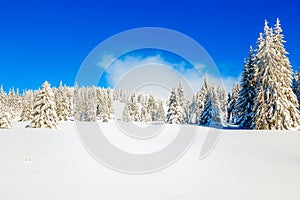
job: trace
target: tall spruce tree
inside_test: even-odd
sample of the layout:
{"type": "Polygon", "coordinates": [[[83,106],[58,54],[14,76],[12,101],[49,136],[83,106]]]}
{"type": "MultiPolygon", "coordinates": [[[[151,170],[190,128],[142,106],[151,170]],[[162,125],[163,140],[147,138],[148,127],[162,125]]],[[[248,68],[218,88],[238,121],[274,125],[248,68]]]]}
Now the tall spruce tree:
{"type": "Polygon", "coordinates": [[[203,86],[202,84],[201,88],[194,97],[193,96],[192,102],[190,106],[189,119],[189,123],[192,124],[199,124],[199,119],[202,112],[204,108],[205,101],[208,90],[208,83],[207,76],[206,78],[205,76],[203,86]]]}
{"type": "Polygon", "coordinates": [[[254,106],[254,114],[253,112],[254,119],[252,127],[256,129],[275,129],[280,130],[285,129],[290,130],[295,129],[299,129],[300,121],[300,117],[298,107],[298,102],[296,96],[293,92],[291,87],[292,85],[292,69],[285,49],[282,31],[279,19],[278,19],[274,29],[269,27],[267,21],[265,21],[264,32],[264,37],[258,48],[257,57],[258,77],[257,84],[257,94],[254,106]]]}
{"type": "Polygon", "coordinates": [[[239,126],[240,128],[244,128],[248,129],[251,128],[253,121],[252,113],[256,95],[255,91],[256,87],[256,75],[257,71],[256,62],[256,58],[252,48],[252,46],[250,46],[249,54],[247,59],[244,64],[244,69],[242,73],[242,78],[240,84],[240,89],[239,91],[235,109],[237,110],[238,116],[236,122],[239,126]]]}

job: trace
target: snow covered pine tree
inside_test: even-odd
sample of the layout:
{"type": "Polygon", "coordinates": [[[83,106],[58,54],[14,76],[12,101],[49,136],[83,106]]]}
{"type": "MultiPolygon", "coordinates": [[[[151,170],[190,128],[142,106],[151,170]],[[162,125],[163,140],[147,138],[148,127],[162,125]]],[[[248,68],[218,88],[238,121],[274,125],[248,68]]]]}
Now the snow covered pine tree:
{"type": "Polygon", "coordinates": [[[248,129],[251,128],[253,120],[253,116],[252,115],[254,103],[256,95],[255,91],[256,83],[256,74],[257,72],[255,56],[253,52],[252,46],[250,46],[250,50],[249,52],[248,59],[244,64],[244,69],[242,73],[242,78],[240,84],[240,89],[238,93],[238,96],[235,108],[238,115],[236,122],[236,124],[238,124],[240,128],[244,128],[248,129]]]}
{"type": "Polygon", "coordinates": [[[42,90],[38,93],[35,99],[35,103],[33,107],[32,118],[29,127],[32,128],[57,128],[58,118],[56,112],[56,107],[55,102],[54,95],[50,87],[50,84],[46,81],[45,81],[42,86],[42,90]]]}
{"type": "Polygon", "coordinates": [[[33,102],[33,99],[34,95],[32,91],[30,90],[28,91],[26,91],[22,96],[22,103],[23,107],[20,117],[20,121],[29,121],[31,118],[32,109],[33,105],[32,106],[33,102]]]}
{"type": "Polygon", "coordinates": [[[171,95],[168,102],[168,108],[166,120],[166,123],[173,124],[179,124],[183,123],[184,119],[183,110],[179,103],[175,88],[172,89],[171,95]]]}
{"type": "Polygon", "coordinates": [[[252,125],[254,129],[275,129],[280,130],[284,129],[291,130],[299,130],[300,120],[300,114],[298,109],[298,103],[296,95],[292,92],[292,69],[289,60],[286,55],[288,54],[285,49],[283,43],[284,43],[282,31],[279,19],[278,18],[274,30],[268,26],[267,20],[265,23],[263,38],[258,48],[257,57],[258,76],[257,85],[257,94],[254,106],[254,121],[252,125]]]}
{"type": "Polygon", "coordinates": [[[215,127],[222,127],[223,125],[222,112],[220,107],[219,100],[216,93],[215,89],[213,86],[209,88],[209,89],[206,96],[204,108],[199,120],[199,125],[215,127]]]}
{"type": "Polygon", "coordinates": [[[228,95],[227,115],[227,119],[228,123],[230,123],[235,124],[239,115],[237,112],[237,108],[236,110],[237,104],[238,94],[240,89],[240,85],[239,84],[235,82],[231,94],[228,95]]]}
{"type": "Polygon", "coordinates": [[[178,86],[177,93],[178,101],[182,109],[183,109],[183,113],[184,123],[188,123],[189,121],[189,115],[190,117],[189,110],[189,102],[188,98],[186,98],[182,83],[181,81],[178,86]]]}
{"type": "Polygon", "coordinates": [[[59,121],[67,121],[67,117],[70,116],[72,109],[70,106],[70,104],[69,99],[67,95],[67,91],[65,87],[62,86],[62,82],[60,82],[60,85],[55,95],[56,105],[56,111],[59,121]]]}
{"type": "Polygon", "coordinates": [[[3,129],[11,128],[12,119],[10,113],[9,114],[8,109],[9,111],[7,103],[8,98],[5,92],[3,90],[1,85],[0,92],[0,128],[5,128],[3,129]]]}
{"type": "Polygon", "coordinates": [[[208,90],[208,81],[206,76],[204,79],[204,83],[201,88],[193,98],[192,102],[190,106],[190,109],[189,114],[190,112],[189,123],[192,124],[199,124],[199,119],[202,112],[204,108],[205,100],[208,90]]]}
{"type": "Polygon", "coordinates": [[[7,129],[12,127],[12,119],[10,113],[6,111],[2,112],[1,111],[0,118],[0,128],[3,129],[7,129]]]}
{"type": "MultiPolygon", "coordinates": [[[[292,86],[293,91],[295,94],[297,98],[299,104],[300,100],[300,68],[298,68],[298,69],[294,74],[292,86]]],[[[300,109],[300,107],[297,108],[300,109]]]]}

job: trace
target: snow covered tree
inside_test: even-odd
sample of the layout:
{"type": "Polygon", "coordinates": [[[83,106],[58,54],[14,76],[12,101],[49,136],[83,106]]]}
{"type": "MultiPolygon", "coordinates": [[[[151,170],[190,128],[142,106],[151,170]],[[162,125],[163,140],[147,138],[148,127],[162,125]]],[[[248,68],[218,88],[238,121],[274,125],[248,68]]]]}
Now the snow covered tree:
{"type": "Polygon", "coordinates": [[[189,122],[190,124],[194,124],[198,123],[199,111],[199,107],[200,107],[197,101],[196,96],[197,95],[193,95],[189,110],[190,110],[189,117],[189,122]]]}
{"type": "Polygon", "coordinates": [[[6,111],[4,111],[0,113],[0,128],[3,129],[8,129],[12,127],[12,119],[10,113],[6,111]]]}
{"type": "Polygon", "coordinates": [[[27,104],[26,103],[23,107],[23,109],[20,116],[20,121],[29,121],[31,118],[32,109],[31,105],[27,104]]]}
{"type": "Polygon", "coordinates": [[[57,128],[58,116],[57,118],[56,109],[54,95],[50,87],[50,85],[46,80],[42,86],[42,89],[38,94],[35,99],[35,103],[33,107],[32,118],[29,127],[32,128],[57,128]]]}
{"type": "Polygon", "coordinates": [[[152,120],[150,109],[152,113],[153,112],[152,107],[152,102],[156,102],[155,101],[152,95],[151,96],[150,102],[151,106],[148,107],[148,99],[145,95],[144,93],[141,93],[137,95],[137,103],[139,108],[140,114],[140,121],[143,122],[148,122],[152,120]]]}
{"type": "Polygon", "coordinates": [[[76,120],[83,121],[96,121],[96,105],[95,100],[96,96],[96,92],[94,87],[92,88],[80,87],[77,92],[75,90],[76,97],[73,98],[75,98],[75,102],[74,106],[75,106],[74,110],[75,110],[74,116],[76,120]]]}
{"type": "Polygon", "coordinates": [[[230,106],[232,101],[232,96],[231,92],[228,92],[227,99],[227,118],[226,122],[229,123],[231,123],[232,117],[232,107],[230,106]]]}
{"type": "Polygon", "coordinates": [[[257,71],[256,62],[256,58],[253,51],[252,46],[250,46],[250,49],[247,61],[245,61],[244,65],[244,69],[242,73],[242,78],[240,84],[240,89],[238,93],[238,96],[235,108],[238,115],[236,122],[239,126],[240,128],[244,128],[248,129],[251,128],[253,120],[252,113],[256,95],[255,88],[256,90],[256,75],[257,71]]]}
{"type": "Polygon", "coordinates": [[[11,128],[12,119],[10,113],[8,112],[9,110],[8,103],[7,105],[8,99],[8,98],[1,85],[0,90],[0,128],[6,129],[11,128]]]}
{"type": "Polygon", "coordinates": [[[120,89],[116,90],[114,90],[113,95],[113,100],[122,102],[126,103],[126,102],[128,99],[130,95],[129,94],[127,91],[124,91],[120,89]]]}
{"type": "MultiPolygon", "coordinates": [[[[300,67],[297,72],[294,73],[294,75],[292,85],[292,89],[297,98],[298,102],[299,105],[300,101],[300,67]]],[[[297,108],[300,109],[300,106],[297,108]]]]}
{"type": "Polygon", "coordinates": [[[222,113],[221,114],[224,122],[226,120],[227,116],[227,99],[225,89],[218,85],[216,89],[217,99],[218,97],[220,108],[222,113]]]}
{"type": "Polygon", "coordinates": [[[204,108],[199,120],[199,125],[208,126],[223,126],[223,121],[221,113],[222,112],[220,107],[219,100],[214,87],[210,87],[208,91],[206,96],[204,108]]]}
{"type": "Polygon", "coordinates": [[[166,118],[166,122],[172,124],[180,124],[184,122],[184,117],[183,113],[184,111],[179,102],[178,98],[176,94],[175,88],[172,89],[171,95],[168,102],[168,109],[166,118]]]}
{"type": "Polygon", "coordinates": [[[256,129],[275,129],[280,130],[285,129],[290,130],[295,129],[299,129],[300,121],[300,117],[298,107],[298,102],[296,96],[293,92],[291,87],[292,85],[292,69],[285,49],[282,31],[278,18],[274,30],[268,26],[267,20],[265,23],[264,32],[264,37],[261,44],[258,48],[257,55],[258,78],[257,83],[256,100],[254,106],[254,121],[252,127],[256,129]]]}
{"type": "Polygon", "coordinates": [[[112,112],[112,106],[111,97],[109,91],[103,88],[97,90],[97,95],[96,99],[97,109],[96,113],[99,118],[100,118],[101,122],[109,122],[107,121],[111,118],[110,115],[112,112]]]}
{"type": "Polygon", "coordinates": [[[0,88],[0,113],[4,112],[4,111],[7,107],[7,96],[3,89],[2,85],[0,88]]]}
{"type": "Polygon", "coordinates": [[[141,104],[142,106],[146,106],[146,101],[147,101],[144,93],[139,93],[141,94],[138,94],[137,98],[137,102],[141,104]]]}
{"type": "Polygon", "coordinates": [[[159,101],[157,110],[156,115],[156,120],[158,121],[162,121],[164,122],[166,118],[164,109],[163,102],[161,101],[159,101]]]}
{"type": "Polygon", "coordinates": [[[177,93],[178,101],[183,110],[183,114],[184,122],[187,123],[189,122],[189,102],[185,95],[183,87],[182,82],[180,82],[177,89],[177,93]]]}
{"type": "Polygon", "coordinates": [[[232,92],[230,95],[229,100],[227,107],[227,120],[230,124],[231,123],[235,124],[237,119],[239,115],[239,114],[236,109],[238,96],[240,88],[240,86],[239,84],[235,82],[233,87],[232,92]]]}
{"type": "Polygon", "coordinates": [[[21,107],[20,98],[18,92],[15,92],[14,88],[11,88],[7,96],[7,105],[9,110],[8,110],[10,114],[10,115],[13,119],[18,117],[20,115],[21,111],[21,107]]]}
{"type": "Polygon", "coordinates": [[[154,95],[150,95],[148,99],[147,100],[147,111],[150,115],[151,119],[150,117],[151,121],[155,121],[157,120],[156,115],[157,117],[156,111],[157,113],[157,107],[155,99],[153,96],[154,95]]]}
{"type": "Polygon", "coordinates": [[[115,113],[114,112],[113,103],[113,91],[109,88],[105,90],[106,95],[106,99],[108,111],[108,119],[111,119],[111,114],[115,113]]]}
{"type": "Polygon", "coordinates": [[[129,98],[125,104],[124,110],[123,113],[123,120],[128,122],[129,121],[133,121],[140,122],[140,116],[139,109],[136,96],[134,92],[129,98]]]}
{"type": "Polygon", "coordinates": [[[69,101],[70,100],[68,97],[67,91],[66,87],[64,87],[62,86],[62,82],[60,82],[60,85],[57,91],[56,92],[55,96],[56,102],[56,111],[59,121],[67,121],[67,117],[70,116],[70,115],[72,111],[71,104],[69,101]]]}
{"type": "Polygon", "coordinates": [[[22,96],[22,103],[23,107],[20,117],[20,121],[29,121],[31,119],[31,115],[33,106],[32,104],[33,104],[34,95],[32,91],[30,90],[28,91],[26,91],[22,96]]]}
{"type": "Polygon", "coordinates": [[[140,121],[143,122],[147,122],[151,121],[151,114],[149,113],[147,108],[143,106],[141,107],[140,116],[140,121]]]}
{"type": "Polygon", "coordinates": [[[204,79],[204,83],[201,87],[201,89],[197,92],[196,96],[193,97],[192,102],[190,106],[189,121],[190,124],[199,124],[199,119],[202,112],[204,108],[205,101],[208,90],[208,81],[206,76],[204,79]]]}
{"type": "Polygon", "coordinates": [[[129,102],[128,100],[125,104],[123,111],[123,121],[128,122],[132,121],[131,120],[130,112],[129,109],[130,109],[129,106],[129,102]]]}

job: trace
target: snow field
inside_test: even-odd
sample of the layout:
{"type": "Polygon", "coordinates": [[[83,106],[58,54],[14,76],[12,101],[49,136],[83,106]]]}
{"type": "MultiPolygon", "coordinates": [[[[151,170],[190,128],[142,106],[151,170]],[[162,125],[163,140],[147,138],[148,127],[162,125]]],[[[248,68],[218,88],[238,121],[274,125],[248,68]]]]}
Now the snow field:
{"type": "MultiPolygon", "coordinates": [[[[143,200],[158,199],[187,199],[191,200],[206,199],[287,199],[298,199],[300,190],[299,145],[300,135],[294,132],[282,131],[273,132],[269,131],[223,130],[212,129],[222,133],[221,138],[213,152],[204,160],[197,159],[208,128],[198,126],[198,136],[193,145],[185,155],[173,165],[159,172],[143,175],[133,175],[120,173],[103,166],[91,157],[81,144],[72,121],[59,123],[59,129],[34,129],[24,128],[28,122],[14,122],[12,129],[4,129],[0,131],[0,197],[5,200],[22,199],[50,199],[87,199],[91,200],[96,199],[116,200],[117,199],[143,200]]],[[[105,129],[116,135],[111,138],[121,149],[135,144],[122,144],[124,140],[117,135],[114,123],[100,124],[105,129]]],[[[162,144],[169,143],[172,138],[170,134],[156,141],[157,145],[152,150],[162,144]]],[[[137,145],[130,150],[143,149],[137,145]]],[[[167,125],[169,131],[176,125],[167,125]]],[[[145,147],[144,152],[149,151],[150,147],[145,147]]]]}

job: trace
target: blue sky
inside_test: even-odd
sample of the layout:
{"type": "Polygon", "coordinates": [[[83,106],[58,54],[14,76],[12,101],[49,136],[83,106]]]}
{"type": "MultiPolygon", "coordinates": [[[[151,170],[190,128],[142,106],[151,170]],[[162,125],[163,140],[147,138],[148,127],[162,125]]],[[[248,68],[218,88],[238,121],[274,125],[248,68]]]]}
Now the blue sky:
{"type": "Polygon", "coordinates": [[[76,1],[55,0],[35,1],[13,1],[0,2],[0,82],[6,90],[10,87],[27,88],[38,88],[46,79],[56,87],[61,79],[68,85],[73,85],[77,71],[85,58],[91,50],[101,42],[111,36],[129,29],[141,27],[162,27],[176,30],[193,38],[204,47],[216,63],[223,77],[230,77],[237,78],[241,72],[244,59],[247,55],[250,44],[255,44],[259,32],[263,30],[264,19],[268,19],[272,25],[278,16],[281,20],[287,42],[286,47],[290,53],[289,57],[294,70],[300,66],[299,24],[300,14],[298,10],[299,6],[292,2],[287,0],[283,2],[277,1],[204,1],[199,0],[173,1],[160,1],[156,0],[148,1],[129,0],[129,1],[92,0],[76,1]]]}

